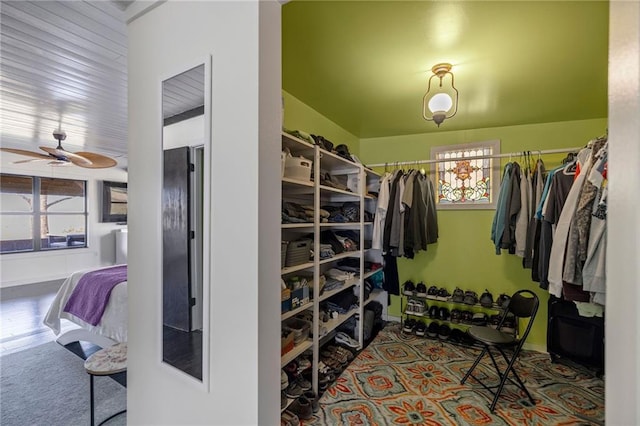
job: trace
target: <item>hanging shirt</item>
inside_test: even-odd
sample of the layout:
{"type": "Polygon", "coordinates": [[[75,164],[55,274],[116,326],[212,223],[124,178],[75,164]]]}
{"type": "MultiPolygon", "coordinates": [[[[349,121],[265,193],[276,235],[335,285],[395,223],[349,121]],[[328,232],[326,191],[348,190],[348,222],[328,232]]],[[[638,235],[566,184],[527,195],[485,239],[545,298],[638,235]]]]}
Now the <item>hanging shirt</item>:
{"type": "MultiPolygon", "coordinates": [[[[550,255],[549,270],[548,276],[549,284],[549,292],[557,297],[561,297],[562,293],[562,278],[565,252],[570,224],[576,209],[580,189],[585,178],[585,173],[581,173],[576,179],[568,195],[557,224],[550,255]]],[[[590,167],[591,161],[591,148],[583,148],[578,155],[578,162],[583,164],[582,169],[590,167]],[[583,160],[587,157],[586,161],[583,160]]]]}
{"type": "Polygon", "coordinates": [[[502,181],[498,198],[496,211],[492,225],[491,234],[491,239],[494,243],[497,255],[501,254],[501,248],[502,238],[506,224],[506,203],[509,196],[508,191],[510,180],[512,163],[507,163],[504,168],[502,181]]]}
{"type": "Polygon", "coordinates": [[[372,240],[372,249],[383,249],[383,234],[384,226],[389,199],[390,173],[386,173],[381,177],[380,188],[378,196],[374,220],[372,240]]]}
{"type": "Polygon", "coordinates": [[[530,207],[532,196],[532,188],[531,175],[522,170],[521,172],[520,187],[520,202],[521,206],[516,218],[515,237],[516,241],[515,254],[520,257],[524,257],[525,255],[527,233],[530,216],[530,207]]]}

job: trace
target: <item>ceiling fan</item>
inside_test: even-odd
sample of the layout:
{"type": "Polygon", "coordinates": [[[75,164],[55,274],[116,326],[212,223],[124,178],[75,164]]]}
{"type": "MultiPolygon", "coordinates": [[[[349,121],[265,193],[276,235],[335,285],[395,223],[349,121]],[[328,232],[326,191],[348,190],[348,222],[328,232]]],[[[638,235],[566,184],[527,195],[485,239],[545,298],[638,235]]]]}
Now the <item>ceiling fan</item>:
{"type": "Polygon", "coordinates": [[[109,168],[117,165],[117,161],[107,156],[90,152],[76,152],[74,153],[67,151],[62,147],[61,142],[66,139],[66,132],[60,129],[53,131],[53,137],[59,142],[56,148],[42,146],[38,147],[49,154],[44,154],[27,150],[8,148],[0,148],[1,151],[32,157],[35,159],[18,161],[14,163],[22,163],[31,161],[46,160],[50,160],[49,164],[56,165],[64,165],[70,163],[83,168],[109,168]]]}

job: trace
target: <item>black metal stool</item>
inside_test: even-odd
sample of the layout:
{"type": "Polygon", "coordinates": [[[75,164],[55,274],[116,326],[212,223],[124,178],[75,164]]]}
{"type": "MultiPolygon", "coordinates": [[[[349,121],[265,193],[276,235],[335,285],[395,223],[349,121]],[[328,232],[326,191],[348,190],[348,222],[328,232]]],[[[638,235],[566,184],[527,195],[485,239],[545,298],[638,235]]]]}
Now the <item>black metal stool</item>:
{"type": "MultiPolygon", "coordinates": [[[[108,376],[126,371],[127,365],[127,342],[122,343],[118,343],[110,347],[105,348],[98,351],[93,354],[85,361],[84,366],[90,377],[90,406],[91,426],[95,426],[94,413],[95,409],[94,404],[94,376],[108,376]]],[[[110,416],[101,422],[99,426],[118,415],[125,413],[125,409],[110,416]]]]}

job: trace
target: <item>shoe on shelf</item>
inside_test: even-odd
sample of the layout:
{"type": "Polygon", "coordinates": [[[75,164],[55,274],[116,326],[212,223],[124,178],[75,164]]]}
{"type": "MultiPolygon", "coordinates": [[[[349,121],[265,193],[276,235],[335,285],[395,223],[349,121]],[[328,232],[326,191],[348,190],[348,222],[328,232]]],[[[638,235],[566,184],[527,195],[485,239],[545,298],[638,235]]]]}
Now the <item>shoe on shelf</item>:
{"type": "Polygon", "coordinates": [[[486,326],[488,321],[488,318],[486,313],[482,312],[478,312],[473,314],[472,321],[471,320],[472,325],[481,326],[486,326]]]}
{"type": "Polygon", "coordinates": [[[461,315],[461,311],[458,309],[453,309],[450,314],[450,321],[455,324],[456,324],[460,323],[461,315]]]}
{"type": "Polygon", "coordinates": [[[407,307],[406,305],[405,313],[409,314],[413,314],[414,310],[414,300],[410,299],[407,302],[407,307]]]}
{"type": "Polygon", "coordinates": [[[439,327],[438,323],[434,322],[431,322],[428,327],[426,333],[428,337],[430,337],[434,338],[438,336],[439,331],[439,327]]]}
{"type": "Polygon", "coordinates": [[[421,321],[418,321],[416,326],[415,329],[415,334],[418,336],[424,337],[426,332],[426,328],[427,328],[425,323],[421,321]]]}
{"type": "Polygon", "coordinates": [[[489,316],[489,327],[494,328],[492,329],[497,329],[500,319],[500,316],[496,314],[489,316]]]}
{"type": "Polygon", "coordinates": [[[464,301],[464,293],[459,287],[455,287],[457,288],[453,291],[452,300],[450,301],[457,303],[463,303],[464,301]]]}
{"type": "Polygon", "coordinates": [[[299,397],[303,394],[304,390],[294,381],[295,382],[291,382],[285,391],[286,397],[294,399],[299,397]]]}
{"type": "Polygon", "coordinates": [[[288,399],[283,389],[281,392],[281,410],[285,408],[286,407],[288,403],[288,399]]]}
{"type": "Polygon", "coordinates": [[[445,288],[440,288],[437,293],[436,298],[438,300],[444,301],[448,301],[450,294],[445,288]]]}
{"type": "Polygon", "coordinates": [[[508,315],[504,320],[501,330],[502,331],[506,333],[515,333],[516,321],[514,316],[510,315],[508,315]]]}
{"type": "Polygon", "coordinates": [[[281,390],[285,390],[289,385],[288,377],[284,370],[281,370],[281,390]]]}
{"type": "Polygon", "coordinates": [[[437,287],[432,285],[433,286],[430,286],[427,292],[427,296],[435,299],[438,293],[438,289],[437,287]]]}
{"type": "Polygon", "coordinates": [[[465,333],[459,329],[455,328],[454,327],[451,331],[449,339],[450,340],[457,343],[461,343],[463,341],[465,333]]]}
{"type": "Polygon", "coordinates": [[[310,419],[313,415],[311,403],[306,397],[302,395],[297,400],[293,402],[289,408],[293,413],[297,415],[299,419],[306,420],[310,419]]]}
{"type": "Polygon", "coordinates": [[[425,304],[424,302],[419,300],[415,300],[414,303],[414,314],[421,315],[423,315],[425,311],[425,304]]]}
{"type": "Polygon", "coordinates": [[[404,283],[404,287],[403,294],[406,295],[413,296],[414,294],[415,287],[413,282],[409,280],[408,280],[404,283]]]}
{"type": "Polygon", "coordinates": [[[492,307],[493,305],[493,297],[491,293],[486,289],[484,293],[483,292],[480,298],[480,302],[481,306],[488,308],[492,307]]]}
{"type": "Polygon", "coordinates": [[[441,320],[449,320],[450,314],[448,308],[444,307],[440,307],[438,310],[438,318],[441,320]]]}
{"type": "Polygon", "coordinates": [[[432,319],[438,319],[439,317],[439,311],[438,306],[434,305],[432,305],[429,309],[429,317],[432,319]]]}
{"type": "Polygon", "coordinates": [[[478,303],[478,297],[476,292],[472,291],[466,291],[464,299],[464,303],[468,305],[474,305],[478,303]]]}
{"type": "Polygon", "coordinates": [[[414,319],[410,318],[404,322],[403,329],[403,331],[408,334],[410,334],[413,332],[416,325],[416,321],[414,319]]]}
{"type": "Polygon", "coordinates": [[[299,376],[296,378],[296,382],[300,388],[304,391],[307,391],[312,389],[312,385],[311,382],[305,379],[301,376],[299,376]]]}
{"type": "Polygon", "coordinates": [[[298,426],[300,425],[300,421],[297,415],[293,413],[293,412],[289,410],[285,410],[281,415],[281,426],[298,426]]]}
{"type": "Polygon", "coordinates": [[[304,392],[303,396],[308,400],[310,401],[313,413],[317,413],[319,410],[319,405],[318,401],[319,399],[316,394],[312,391],[306,391],[308,392],[304,392]]]}
{"type": "Polygon", "coordinates": [[[501,293],[503,294],[500,294],[496,302],[499,308],[504,309],[506,309],[510,300],[510,296],[507,295],[507,294],[501,293]]]}
{"type": "Polygon", "coordinates": [[[449,338],[451,331],[450,327],[446,324],[441,324],[439,328],[438,335],[438,336],[441,340],[445,340],[449,338]]]}
{"type": "Polygon", "coordinates": [[[336,342],[340,344],[342,344],[351,348],[357,348],[360,346],[358,341],[355,340],[349,336],[344,332],[338,332],[335,337],[336,342]]]}
{"type": "Polygon", "coordinates": [[[419,283],[416,286],[416,288],[415,295],[419,297],[427,297],[427,288],[423,281],[419,283]]]}
{"type": "Polygon", "coordinates": [[[470,311],[466,310],[461,312],[461,318],[460,322],[464,324],[471,324],[473,315],[474,314],[470,311]]]}

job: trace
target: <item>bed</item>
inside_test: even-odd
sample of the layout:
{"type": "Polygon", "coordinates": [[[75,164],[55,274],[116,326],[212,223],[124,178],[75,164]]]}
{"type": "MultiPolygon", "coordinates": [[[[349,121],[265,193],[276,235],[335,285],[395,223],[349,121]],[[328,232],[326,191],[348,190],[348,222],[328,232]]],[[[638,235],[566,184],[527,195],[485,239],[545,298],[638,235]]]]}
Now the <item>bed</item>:
{"type": "Polygon", "coordinates": [[[116,265],[107,267],[97,268],[75,272],[65,280],[56,295],[43,321],[57,336],[57,342],[63,345],[78,341],[87,341],[102,347],[107,347],[119,342],[126,342],[128,319],[127,296],[126,265],[116,265]],[[98,291],[93,291],[91,287],[87,289],[89,278],[101,274],[114,274],[112,288],[106,296],[106,302],[99,310],[104,309],[102,315],[96,315],[90,319],[83,319],[81,314],[75,314],[68,311],[76,312],[70,307],[72,298],[73,306],[83,306],[85,310],[93,311],[96,300],[100,295],[98,291]],[[61,333],[61,320],[69,320],[79,327],[61,333]],[[114,272],[117,268],[121,274],[116,278],[114,272]],[[121,272],[124,267],[124,279],[121,272]],[[85,292],[79,292],[84,286],[85,292]],[[81,286],[77,289],[80,282],[81,286]]]}

